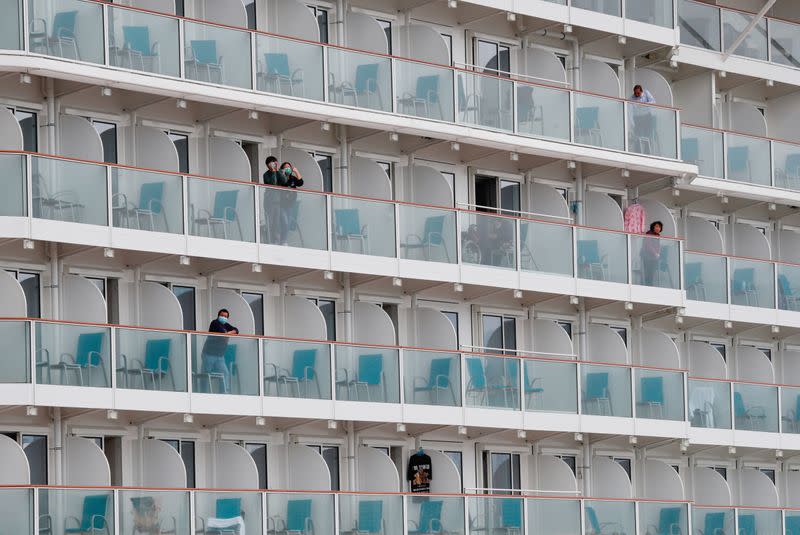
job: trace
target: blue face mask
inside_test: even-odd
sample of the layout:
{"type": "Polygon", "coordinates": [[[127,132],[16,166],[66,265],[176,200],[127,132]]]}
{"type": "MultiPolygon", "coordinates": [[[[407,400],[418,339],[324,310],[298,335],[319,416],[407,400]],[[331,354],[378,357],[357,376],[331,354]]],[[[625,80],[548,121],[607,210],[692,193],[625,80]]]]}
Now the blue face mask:
{"type": "Polygon", "coordinates": [[[288,177],[289,176],[291,176],[292,172],[292,168],[288,167],[287,167],[282,170],[284,174],[288,177]]]}
{"type": "Polygon", "coordinates": [[[220,323],[224,325],[227,324],[228,320],[229,319],[223,316],[220,316],[217,318],[220,323]]]}

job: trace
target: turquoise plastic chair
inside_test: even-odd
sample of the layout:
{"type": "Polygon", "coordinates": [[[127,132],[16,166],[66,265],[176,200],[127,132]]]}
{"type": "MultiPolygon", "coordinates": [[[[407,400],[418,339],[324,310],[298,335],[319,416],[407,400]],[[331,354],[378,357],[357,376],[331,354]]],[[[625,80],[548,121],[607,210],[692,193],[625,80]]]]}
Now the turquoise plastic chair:
{"type": "Polygon", "coordinates": [[[430,75],[426,76],[421,76],[417,78],[415,93],[413,96],[407,96],[402,100],[412,106],[414,116],[418,114],[418,107],[421,106],[425,117],[433,118],[432,109],[435,106],[438,111],[438,119],[444,119],[443,112],[439,95],[439,87],[440,79],[439,75],[430,75]]]}
{"type": "Polygon", "coordinates": [[[66,353],[62,354],[57,364],[49,364],[49,354],[47,354],[47,363],[37,363],[37,367],[46,365],[48,369],[48,378],[50,381],[50,369],[60,370],[60,384],[65,385],[65,372],[74,372],[78,379],[78,386],[84,386],[84,370],[88,375],[88,386],[91,386],[92,370],[97,369],[101,370],[103,381],[103,386],[108,386],[102,350],[105,332],[97,332],[93,333],[82,333],[78,337],[76,350],[74,354],[66,353]]]}
{"type": "Polygon", "coordinates": [[[659,515],[659,519],[658,530],[655,535],[683,535],[680,522],[681,516],[681,507],[665,507],[660,510],[659,515]]]}
{"type": "Polygon", "coordinates": [[[724,530],[725,518],[725,512],[715,512],[713,513],[706,513],[703,524],[704,528],[701,535],[726,535],[724,530]]]}
{"type": "Polygon", "coordinates": [[[337,240],[346,242],[347,246],[347,251],[351,252],[350,244],[353,240],[360,242],[360,252],[363,254],[368,254],[368,244],[367,225],[360,225],[359,209],[338,209],[334,211],[335,236],[337,240]]]}
{"type": "Polygon", "coordinates": [[[175,389],[175,382],[170,365],[171,343],[171,339],[165,339],[147,340],[145,347],[145,358],[142,373],[150,376],[155,389],[156,380],[158,383],[158,390],[162,390],[162,381],[165,376],[170,377],[173,392],[175,389]]]}
{"type": "Polygon", "coordinates": [[[193,65],[197,72],[197,76],[201,67],[206,73],[206,81],[212,82],[212,73],[217,73],[219,78],[218,82],[222,84],[224,77],[222,66],[222,58],[217,56],[217,45],[215,40],[193,40],[190,42],[191,56],[193,60],[193,65]]]}
{"type": "Polygon", "coordinates": [[[578,263],[579,275],[583,278],[588,278],[594,280],[606,280],[606,257],[600,254],[598,240],[577,240],[577,247],[578,263]]]}
{"type": "Polygon", "coordinates": [[[158,67],[157,71],[160,72],[160,65],[156,64],[159,58],[158,47],[158,43],[151,43],[149,30],[149,26],[122,26],[124,44],[123,53],[127,55],[129,67],[134,69],[145,70],[145,61],[149,62],[151,70],[158,67]]]}
{"type": "Polygon", "coordinates": [[[779,274],[777,278],[779,297],[779,305],[782,310],[797,310],[798,296],[794,291],[789,280],[785,274],[779,274]]]}
{"type": "Polygon", "coordinates": [[[379,354],[369,354],[365,355],[358,355],[357,376],[352,386],[358,399],[358,388],[363,386],[366,393],[367,401],[372,401],[371,396],[371,387],[382,387],[383,393],[383,397],[381,401],[387,401],[386,385],[384,380],[383,355],[379,354]]]}
{"type": "Polygon", "coordinates": [[[294,533],[307,535],[313,532],[313,522],[311,516],[312,500],[307,499],[301,500],[289,500],[287,503],[287,508],[286,531],[289,533],[294,533]]]}
{"type": "MultiPolygon", "coordinates": [[[[215,503],[215,509],[214,518],[219,519],[231,519],[244,516],[241,505],[241,498],[218,498],[215,503]]],[[[201,519],[202,523],[199,530],[205,535],[209,534],[218,535],[228,534],[235,535],[240,533],[242,526],[238,523],[225,528],[209,527],[205,525],[208,520],[201,519]]]]}
{"type": "Polygon", "coordinates": [[[361,500],[358,504],[358,517],[354,533],[376,534],[384,532],[383,511],[383,502],[380,500],[361,500]]]}
{"type": "Polygon", "coordinates": [[[702,262],[689,262],[684,265],[684,282],[688,298],[705,301],[706,297],[705,293],[705,289],[702,277],[702,262]]]}
{"type": "Polygon", "coordinates": [[[411,521],[409,522],[416,529],[409,529],[408,533],[412,535],[425,535],[443,533],[441,518],[443,506],[443,500],[432,500],[428,499],[420,504],[419,518],[417,522],[411,521]]]}
{"type": "Polygon", "coordinates": [[[537,377],[530,378],[529,366],[523,362],[524,370],[524,392],[527,401],[526,405],[529,409],[534,403],[535,399],[543,397],[545,390],[543,386],[537,386],[537,382],[541,383],[541,379],[537,377]]]}
{"type": "Polygon", "coordinates": [[[366,107],[370,107],[370,99],[375,95],[378,100],[378,109],[383,109],[382,97],[378,80],[379,63],[367,64],[358,65],[356,69],[355,84],[354,88],[355,94],[355,105],[359,107],[358,96],[366,96],[367,100],[366,107]]]}
{"type": "Polygon", "coordinates": [[[295,85],[302,85],[304,80],[304,73],[303,69],[299,68],[292,71],[290,65],[288,53],[265,53],[264,58],[264,62],[265,72],[259,74],[268,82],[272,83],[275,91],[282,94],[284,86],[288,86],[290,95],[295,95],[295,85]]]}
{"type": "Polygon", "coordinates": [[[305,349],[303,350],[297,350],[293,351],[291,376],[282,378],[284,384],[293,383],[297,384],[297,390],[298,396],[306,397],[306,385],[310,382],[314,382],[316,386],[318,396],[321,396],[321,394],[318,376],[315,369],[318,349],[305,349]],[[302,386],[302,395],[301,392],[301,384],[302,386]]]}
{"type": "Polygon", "coordinates": [[[500,529],[507,533],[520,533],[522,526],[522,499],[501,499],[500,508],[500,529]]]}
{"type": "Polygon", "coordinates": [[[728,174],[726,178],[733,179],[737,179],[749,181],[751,180],[751,174],[749,154],[749,146],[740,146],[738,147],[729,147],[727,156],[728,174]]]}
{"type": "Polygon", "coordinates": [[[438,405],[440,400],[439,396],[441,391],[449,391],[454,405],[457,401],[453,385],[450,378],[452,359],[448,357],[432,359],[430,363],[429,373],[427,378],[421,377],[414,377],[413,399],[415,403],[417,400],[417,393],[422,392],[429,394],[431,402],[438,405]]]}
{"type": "Polygon", "coordinates": [[[583,398],[584,406],[593,403],[597,405],[597,409],[600,414],[607,415],[613,414],[609,392],[609,376],[608,372],[595,372],[593,373],[588,373],[585,378],[585,389],[583,398]]]}
{"type": "Polygon", "coordinates": [[[439,248],[443,249],[446,260],[449,264],[450,260],[449,253],[443,235],[444,229],[445,215],[440,216],[432,216],[425,219],[422,235],[412,234],[407,235],[404,246],[407,249],[423,249],[425,260],[430,260],[433,248],[439,248]]]}
{"type": "Polygon", "coordinates": [[[759,298],[757,289],[755,283],[755,268],[739,268],[734,270],[731,285],[731,291],[733,303],[739,305],[758,306],[759,298]]]}
{"type": "Polygon", "coordinates": [[[640,405],[648,407],[648,413],[647,417],[652,418],[663,418],[664,396],[663,377],[642,377],[640,381],[640,405]],[[657,410],[658,416],[653,415],[657,410]]]}
{"type": "Polygon", "coordinates": [[[599,125],[599,107],[591,106],[593,107],[579,107],[575,109],[576,135],[578,138],[578,142],[599,145],[603,145],[602,134],[599,125]]]}
{"type": "Polygon", "coordinates": [[[776,184],[776,186],[792,189],[800,189],[800,153],[787,154],[783,169],[777,169],[776,171],[782,174],[783,183],[776,184]]]}
{"type": "Polygon", "coordinates": [[[478,357],[466,357],[466,364],[468,379],[466,390],[467,396],[471,393],[475,394],[477,393],[483,400],[482,404],[485,403],[488,392],[488,385],[482,359],[478,357]]]}
{"type": "MultiPolygon", "coordinates": [[[[744,402],[741,392],[734,392],[734,414],[736,421],[746,425],[751,430],[759,430],[763,429],[766,422],[766,411],[764,407],[760,406],[753,406],[747,407],[744,402]]],[[[736,428],[741,428],[738,424],[736,428]]]]}
{"type": "MultiPolygon", "coordinates": [[[[65,527],[64,533],[75,534],[93,533],[100,532],[108,533],[110,529],[106,516],[109,499],[108,493],[102,495],[92,495],[84,497],[81,517],[78,525],[74,527],[65,527]]],[[[77,521],[73,516],[72,518],[77,521]]]]}
{"type": "Polygon", "coordinates": [[[238,190],[225,190],[223,191],[217,191],[214,196],[213,206],[211,211],[204,209],[199,210],[196,222],[198,226],[207,225],[209,237],[215,236],[216,232],[212,232],[211,228],[221,227],[223,232],[224,239],[229,239],[228,225],[234,224],[238,232],[239,240],[243,240],[243,234],[237,211],[238,190]]]}
{"type": "Polygon", "coordinates": [[[155,223],[155,218],[160,215],[162,218],[165,232],[169,232],[168,223],[163,208],[164,182],[152,182],[143,184],[140,189],[140,194],[139,203],[136,209],[137,223],[138,229],[142,228],[141,221],[141,217],[149,218],[150,222],[150,230],[156,230],[155,223]]]}
{"type": "Polygon", "coordinates": [[[738,531],[739,535],[757,535],[755,515],[751,514],[744,515],[738,515],[738,531]]]}
{"type": "Polygon", "coordinates": [[[588,523],[587,530],[587,535],[597,535],[601,534],[601,526],[598,519],[597,515],[595,511],[592,507],[586,507],[585,513],[586,522],[588,523]]]}
{"type": "Polygon", "coordinates": [[[800,535],[800,516],[786,516],[785,521],[785,527],[786,535],[800,535]]]}

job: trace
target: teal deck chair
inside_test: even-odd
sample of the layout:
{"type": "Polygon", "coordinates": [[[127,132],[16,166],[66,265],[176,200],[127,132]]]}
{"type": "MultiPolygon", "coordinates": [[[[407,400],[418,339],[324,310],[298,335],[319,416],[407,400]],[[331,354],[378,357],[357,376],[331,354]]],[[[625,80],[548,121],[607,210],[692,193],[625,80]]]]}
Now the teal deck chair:
{"type": "Polygon", "coordinates": [[[334,213],[335,236],[338,241],[344,241],[346,244],[346,252],[352,252],[350,245],[352,241],[360,242],[360,252],[363,254],[369,254],[368,238],[367,231],[367,225],[361,225],[359,213],[359,209],[336,209],[334,213]]]}
{"type": "Polygon", "coordinates": [[[587,373],[585,380],[585,387],[583,399],[584,405],[595,404],[597,407],[597,413],[588,412],[591,414],[612,415],[613,411],[610,398],[609,387],[609,374],[606,372],[587,373]]]}
{"type": "Polygon", "coordinates": [[[358,516],[356,526],[354,532],[360,534],[377,534],[384,533],[383,505],[383,501],[379,500],[360,500],[358,504],[358,516]]]}
{"type": "Polygon", "coordinates": [[[757,535],[755,515],[751,514],[747,514],[743,515],[740,514],[738,517],[738,535],[757,535]]]}
{"type": "Polygon", "coordinates": [[[785,521],[785,535],[800,535],[800,516],[786,516],[785,521]]]}
{"type": "Polygon", "coordinates": [[[409,529],[408,532],[411,535],[425,535],[442,533],[443,529],[441,520],[443,507],[443,500],[432,500],[428,499],[420,505],[419,517],[417,522],[410,521],[410,525],[415,529],[409,529]]]}
{"type": "Polygon", "coordinates": [[[414,378],[413,398],[415,403],[417,400],[417,394],[421,392],[429,394],[431,402],[438,405],[440,402],[440,392],[445,391],[449,391],[454,404],[456,403],[457,399],[450,376],[452,362],[452,358],[448,357],[432,359],[430,363],[429,373],[427,378],[421,377],[414,378]]]}
{"type": "Polygon", "coordinates": [[[647,418],[658,418],[663,419],[664,399],[664,392],[663,377],[642,377],[640,380],[640,405],[647,408],[647,418]]]}
{"type": "MultiPolygon", "coordinates": [[[[108,506],[109,498],[108,494],[86,496],[83,501],[81,517],[78,525],[73,527],[65,527],[64,533],[73,534],[92,534],[100,532],[108,534],[110,529],[106,516],[108,506]]],[[[72,518],[77,521],[75,517],[72,518]]]]}
{"type": "Polygon", "coordinates": [[[301,500],[288,500],[287,505],[286,532],[293,534],[310,535],[313,531],[313,523],[311,515],[312,505],[312,500],[307,499],[301,500]]]}

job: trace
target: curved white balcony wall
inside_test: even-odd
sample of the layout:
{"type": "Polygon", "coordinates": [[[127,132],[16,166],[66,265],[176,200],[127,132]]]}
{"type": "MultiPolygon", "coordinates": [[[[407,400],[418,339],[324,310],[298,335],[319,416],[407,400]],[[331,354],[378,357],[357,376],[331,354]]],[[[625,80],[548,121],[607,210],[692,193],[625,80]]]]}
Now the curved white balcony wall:
{"type": "Polygon", "coordinates": [[[83,117],[61,114],[58,119],[59,133],[59,155],[93,161],[103,161],[103,148],[101,138],[91,123],[83,117]]]}
{"type": "Polygon", "coordinates": [[[738,482],[739,488],[739,498],[738,503],[745,504],[756,507],[775,507],[779,506],[779,498],[778,491],[775,485],[766,475],[759,470],[754,468],[743,468],[745,469],[729,471],[728,475],[729,481],[738,482]]]}
{"type": "Polygon", "coordinates": [[[673,340],[664,332],[648,328],[644,328],[641,332],[640,362],[642,365],[666,368],[681,368],[679,349],[673,340]]]}
{"type": "Polygon", "coordinates": [[[146,168],[176,172],[179,171],[178,153],[173,143],[163,131],[154,127],[142,126],[126,127],[125,134],[122,139],[130,139],[135,147],[128,152],[133,154],[133,165],[146,168]]]}
{"type": "Polygon", "coordinates": [[[128,0],[130,1],[119,2],[124,5],[131,5],[142,9],[175,15],[175,0],[128,0]]]}
{"type": "Polygon", "coordinates": [[[532,346],[535,353],[543,355],[566,356],[574,355],[574,351],[572,341],[566,331],[559,325],[555,321],[543,319],[533,319],[533,326],[534,333],[532,346]]]}
{"type": "Polygon", "coordinates": [[[4,270],[0,270],[0,316],[7,317],[25,317],[27,314],[27,309],[26,298],[22,287],[13,275],[4,270]]]}
{"type": "Polygon", "coordinates": [[[241,0],[197,0],[197,6],[202,12],[196,14],[197,18],[221,24],[238,27],[247,27],[247,13],[241,0]]]}
{"type": "MultiPolygon", "coordinates": [[[[418,24],[411,24],[398,27],[396,31],[396,37],[400,51],[400,55],[439,65],[450,65],[450,55],[445,41],[440,33],[434,27],[418,24]]],[[[414,88],[401,88],[406,91],[414,88]]]]}
{"type": "Polygon", "coordinates": [[[30,474],[28,461],[26,456],[20,445],[14,440],[4,435],[0,435],[0,485],[25,485],[30,484],[30,474]]]}
{"type": "Polygon", "coordinates": [[[312,190],[321,191],[324,189],[322,172],[319,165],[311,154],[304,150],[290,147],[284,147],[281,151],[281,163],[287,161],[291,163],[299,170],[303,177],[304,183],[303,188],[312,190]]]}
{"type": "MultiPolygon", "coordinates": [[[[424,452],[431,457],[432,465],[436,467],[435,477],[431,481],[431,493],[458,493],[462,492],[461,477],[457,467],[450,457],[438,450],[431,450],[429,449],[424,452]]],[[[455,524],[446,524],[449,525],[457,525],[455,524]]]]}
{"type": "Polygon", "coordinates": [[[21,129],[17,120],[8,108],[2,107],[0,110],[0,150],[22,150],[23,146],[23,139],[21,129]]]}
{"type": "Polygon", "coordinates": [[[90,280],[78,275],[65,274],[62,278],[61,285],[62,289],[61,312],[61,319],[69,321],[77,321],[95,323],[107,323],[107,309],[105,299],[99,289],[90,280]]]}
{"type": "Polygon", "coordinates": [[[557,82],[566,83],[567,79],[566,70],[557,55],[551,51],[539,48],[526,48],[523,53],[523,70],[522,74],[526,75],[528,80],[536,82],[557,82]]]}
{"type": "Polygon", "coordinates": [[[800,507],[800,471],[796,471],[788,470],[783,473],[787,483],[787,490],[785,498],[785,505],[788,507],[800,507]]]}
{"type": "Polygon", "coordinates": [[[316,42],[320,41],[319,27],[316,18],[304,3],[296,0],[267,0],[267,11],[268,31],[316,42]]]}
{"type": "Polygon", "coordinates": [[[218,441],[215,450],[216,462],[215,473],[210,479],[214,488],[232,488],[259,489],[259,478],[258,469],[252,456],[240,445],[230,442],[218,441]]]}
{"type": "Polygon", "coordinates": [[[624,342],[619,334],[606,325],[592,323],[589,325],[588,334],[587,360],[592,362],[615,363],[622,364],[627,363],[627,349],[624,342]]]}
{"type": "Polygon", "coordinates": [[[209,175],[216,177],[238,179],[247,181],[251,181],[251,167],[249,159],[241,146],[231,139],[216,137],[209,138],[209,175]]]}
{"type": "Polygon", "coordinates": [[[570,467],[561,458],[550,455],[543,454],[536,457],[535,468],[536,473],[535,480],[535,489],[539,489],[544,496],[550,493],[554,496],[558,496],[563,497],[579,490],[576,478],[570,467]]]}
{"type": "Polygon", "coordinates": [[[63,461],[65,469],[64,485],[71,486],[110,486],[110,468],[104,453],[93,440],[71,436],[64,441],[64,457],[63,461]]]}
{"type": "Polygon", "coordinates": [[[389,52],[388,43],[386,34],[375,18],[363,13],[355,12],[350,11],[346,15],[346,46],[354,49],[385,54],[389,52]]]}
{"type": "Polygon", "coordinates": [[[411,202],[441,206],[452,206],[454,197],[453,191],[451,186],[439,171],[431,167],[423,165],[414,165],[402,167],[402,173],[404,185],[403,200],[411,202]]]}
{"type": "Polygon", "coordinates": [[[141,316],[138,320],[138,325],[155,328],[179,330],[183,328],[183,318],[181,306],[177,298],[171,290],[165,286],[154,282],[145,281],[140,284],[141,316]]]}
{"type": "Polygon", "coordinates": [[[800,120],[800,95],[792,93],[778,98],[770,99],[767,112],[769,128],[769,136],[775,138],[796,141],[800,141],[800,133],[798,133],[797,125],[800,120]]]}
{"type": "Polygon", "coordinates": [[[255,334],[255,320],[252,310],[247,302],[242,296],[233,290],[216,288],[212,292],[212,317],[216,317],[217,311],[223,308],[227,309],[230,314],[230,323],[236,326],[241,334],[255,334]]]}
{"type": "Polygon", "coordinates": [[[789,230],[782,230],[779,235],[780,243],[779,259],[783,261],[792,262],[800,262],[800,232],[789,230]]]}
{"type": "Polygon", "coordinates": [[[586,225],[592,227],[605,228],[617,230],[623,230],[624,226],[623,213],[617,202],[605,193],[591,190],[586,192],[585,202],[586,206],[586,225]]]}
{"type": "Polygon", "coordinates": [[[694,468],[693,477],[693,486],[694,496],[692,497],[696,503],[704,505],[732,505],[732,499],[730,487],[724,478],[717,472],[711,468],[703,467],[694,468]]]}
{"type": "MultiPolygon", "coordinates": [[[[606,63],[595,60],[584,60],[581,67],[581,89],[588,92],[615,97],[619,97],[620,93],[620,81],[616,73],[611,66],[606,63]]],[[[600,120],[604,125],[605,118],[600,120]]]]}
{"type": "Polygon", "coordinates": [[[268,464],[270,487],[280,489],[330,491],[331,487],[330,473],[324,459],[316,450],[304,445],[281,445],[268,448],[268,464]]]}
{"type": "Polygon", "coordinates": [[[658,500],[681,500],[685,499],[685,492],[683,483],[677,471],[664,462],[652,459],[647,459],[644,464],[643,476],[644,484],[644,493],[643,498],[658,500]]]}
{"type": "Polygon", "coordinates": [[[394,325],[388,314],[380,307],[374,304],[362,301],[354,302],[354,341],[357,343],[376,344],[393,345],[396,343],[396,333],[394,325]]]}
{"type": "Polygon", "coordinates": [[[705,342],[692,341],[688,343],[689,363],[689,371],[691,376],[705,378],[713,378],[722,379],[727,378],[727,367],[724,359],[717,349],[705,342]]]}
{"type": "Polygon", "coordinates": [[[633,491],[630,479],[622,466],[609,457],[601,456],[595,456],[592,460],[592,497],[603,498],[612,498],[627,499],[633,497],[633,491]]]}
{"type": "Polygon", "coordinates": [[[144,487],[163,488],[186,488],[186,471],[184,463],[178,451],[166,442],[160,440],[148,439],[141,441],[134,441],[134,448],[140,445],[142,451],[141,460],[140,485],[144,487]]]}
{"type": "Polygon", "coordinates": [[[317,306],[311,301],[303,297],[285,296],[269,297],[265,298],[266,312],[266,318],[273,318],[265,324],[265,334],[272,336],[281,336],[291,338],[318,340],[323,340],[327,338],[327,330],[324,316],[317,306]]]}
{"type": "Polygon", "coordinates": [[[782,352],[782,373],[783,377],[780,382],[784,384],[796,385],[800,383],[800,350],[791,350],[787,349],[782,352]]]}
{"type": "Polygon", "coordinates": [[[571,214],[567,202],[558,190],[552,186],[545,184],[535,182],[530,185],[531,210],[537,217],[542,216],[552,216],[554,221],[561,222],[567,222],[571,214]]]}
{"type": "Polygon", "coordinates": [[[737,378],[741,380],[768,383],[775,383],[775,375],[773,365],[763,352],[753,347],[747,346],[736,346],[737,374],[737,378]]]}
{"type": "MultiPolygon", "coordinates": [[[[669,106],[673,106],[673,94],[671,86],[669,82],[663,75],[654,70],[645,68],[639,68],[634,71],[633,80],[634,85],[638,84],[651,93],[658,104],[669,106]]],[[[632,94],[632,88],[630,90],[632,94]]]]}
{"type": "Polygon", "coordinates": [[[734,226],[734,247],[732,253],[737,256],[766,259],[771,259],[771,250],[769,242],[765,235],[756,228],[751,225],[743,223],[736,223],[734,226]]]}
{"type": "Polygon", "coordinates": [[[687,250],[700,251],[721,254],[724,252],[723,238],[719,230],[711,223],[699,217],[693,216],[687,218],[686,246],[687,250]]]}
{"type": "Polygon", "coordinates": [[[646,223],[647,229],[653,221],[661,221],[663,224],[662,235],[673,237],[678,236],[677,225],[674,217],[668,208],[661,202],[653,199],[645,198],[639,198],[639,204],[644,207],[646,215],[646,223]]]}
{"type": "Polygon", "coordinates": [[[399,474],[390,456],[374,448],[366,446],[362,446],[357,449],[356,455],[357,459],[358,483],[357,491],[362,492],[397,492],[401,490],[399,474]]]}
{"type": "Polygon", "coordinates": [[[711,127],[716,126],[714,119],[716,114],[713,97],[716,88],[715,79],[715,73],[710,71],[672,82],[672,90],[674,98],[674,105],[681,109],[681,118],[683,122],[703,126],[711,127]],[[698,95],[705,95],[707,98],[698,98],[698,95]]]}
{"type": "Polygon", "coordinates": [[[391,200],[392,198],[391,184],[389,178],[384,170],[373,160],[366,158],[356,157],[352,157],[350,163],[350,190],[351,194],[373,198],[391,200]]]}
{"type": "Polygon", "coordinates": [[[421,307],[409,309],[410,323],[414,328],[409,341],[410,345],[422,348],[439,349],[457,349],[457,335],[453,326],[449,319],[439,311],[431,308],[421,307]]]}
{"type": "Polygon", "coordinates": [[[759,109],[751,104],[740,102],[734,102],[730,104],[730,125],[729,130],[759,136],[767,136],[768,134],[766,119],[759,109]]]}

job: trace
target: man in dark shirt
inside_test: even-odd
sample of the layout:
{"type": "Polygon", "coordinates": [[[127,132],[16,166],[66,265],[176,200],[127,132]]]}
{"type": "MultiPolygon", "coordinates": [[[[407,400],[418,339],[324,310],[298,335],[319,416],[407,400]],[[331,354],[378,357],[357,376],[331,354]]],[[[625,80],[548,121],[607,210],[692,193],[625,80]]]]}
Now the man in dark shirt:
{"type": "MultiPolygon", "coordinates": [[[[230,371],[225,361],[225,355],[228,345],[228,336],[216,336],[210,335],[206,337],[202,352],[202,374],[208,374],[209,390],[211,389],[211,377],[222,377],[223,385],[223,391],[228,394],[230,390],[230,371]]],[[[217,318],[212,321],[209,326],[208,331],[212,333],[233,334],[239,334],[238,329],[228,322],[229,312],[226,308],[219,310],[217,318]]]]}

